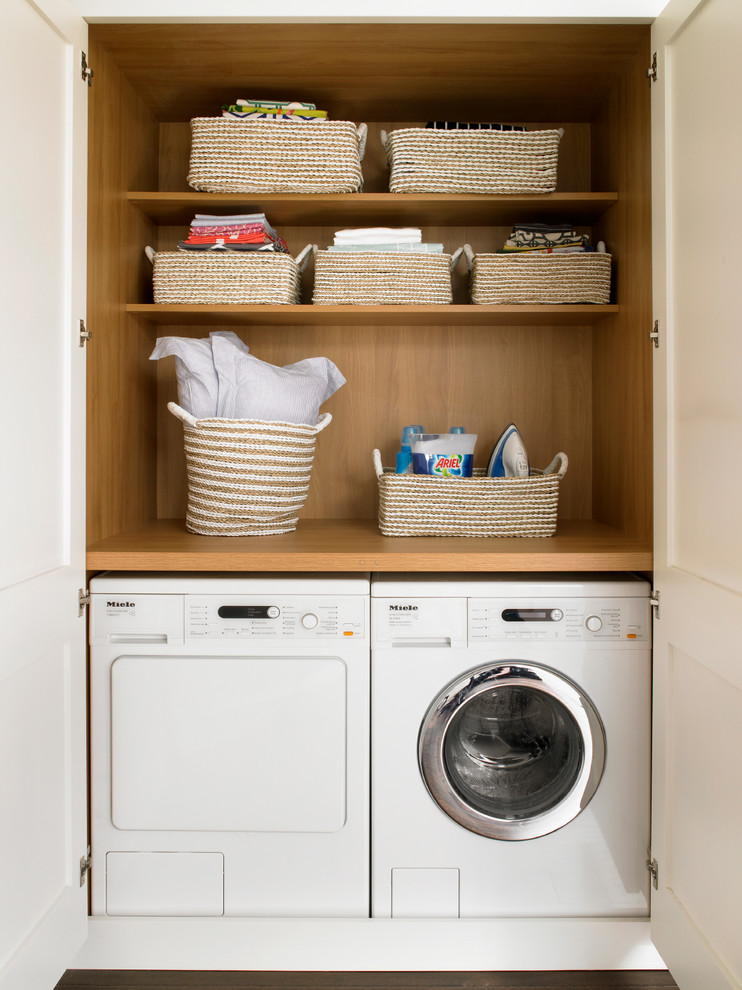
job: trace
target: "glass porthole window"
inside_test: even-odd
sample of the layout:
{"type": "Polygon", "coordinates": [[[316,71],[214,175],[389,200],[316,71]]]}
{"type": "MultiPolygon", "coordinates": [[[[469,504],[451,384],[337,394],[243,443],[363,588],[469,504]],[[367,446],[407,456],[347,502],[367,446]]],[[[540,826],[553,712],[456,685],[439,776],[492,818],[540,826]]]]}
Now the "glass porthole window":
{"type": "Polygon", "coordinates": [[[421,726],[418,757],[423,778],[434,801],[457,823],[480,834],[497,839],[526,839],[549,833],[571,821],[589,801],[601,780],[605,759],[605,739],[602,723],[592,703],[576,684],[554,670],[539,665],[513,662],[473,669],[449,685],[433,702],[421,726]]]}

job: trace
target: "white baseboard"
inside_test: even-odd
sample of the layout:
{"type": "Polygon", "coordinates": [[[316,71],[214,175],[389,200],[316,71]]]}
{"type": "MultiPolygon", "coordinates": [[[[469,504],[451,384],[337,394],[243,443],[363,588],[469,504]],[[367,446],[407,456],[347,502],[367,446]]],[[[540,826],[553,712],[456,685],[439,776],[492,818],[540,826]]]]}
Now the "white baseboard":
{"type": "Polygon", "coordinates": [[[96,918],[89,918],[88,939],[69,967],[93,969],[175,969],[361,971],[551,970],[590,969],[665,969],[665,964],[650,941],[649,920],[617,919],[434,920],[392,919],[288,919],[96,918]]]}

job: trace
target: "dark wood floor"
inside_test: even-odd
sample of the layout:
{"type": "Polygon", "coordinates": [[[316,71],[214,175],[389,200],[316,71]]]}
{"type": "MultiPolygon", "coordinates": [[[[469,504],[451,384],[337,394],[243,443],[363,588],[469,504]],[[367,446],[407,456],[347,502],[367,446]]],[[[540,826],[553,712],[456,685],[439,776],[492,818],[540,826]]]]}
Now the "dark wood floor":
{"type": "Polygon", "coordinates": [[[56,990],[653,990],[678,986],[667,971],[455,972],[274,972],[190,971],[68,970],[58,984],[56,990]]]}

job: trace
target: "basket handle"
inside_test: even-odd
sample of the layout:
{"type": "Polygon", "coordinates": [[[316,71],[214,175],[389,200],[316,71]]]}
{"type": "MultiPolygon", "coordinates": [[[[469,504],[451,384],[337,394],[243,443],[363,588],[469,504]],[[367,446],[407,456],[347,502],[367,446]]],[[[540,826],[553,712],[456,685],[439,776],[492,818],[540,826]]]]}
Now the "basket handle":
{"type": "Polygon", "coordinates": [[[364,157],[367,139],[368,128],[366,123],[357,124],[357,131],[359,143],[359,161],[362,161],[364,157]]]}
{"type": "Polygon", "coordinates": [[[147,257],[152,264],[154,264],[154,260],[156,255],[156,251],[150,246],[146,246],[144,250],[147,257]]]}
{"type": "Polygon", "coordinates": [[[568,458],[566,454],[562,452],[558,452],[547,468],[543,472],[544,475],[549,475],[556,474],[559,479],[563,478],[566,473],[568,465],[568,458]]]}
{"type": "Polygon", "coordinates": [[[325,429],[330,423],[332,420],[332,415],[328,413],[321,414],[317,424],[316,425],[316,433],[318,433],[325,429]]]}
{"type": "Polygon", "coordinates": [[[295,261],[299,267],[300,272],[303,273],[307,266],[311,258],[316,252],[317,246],[310,243],[305,246],[300,253],[296,256],[295,261]]]}
{"type": "Polygon", "coordinates": [[[474,253],[473,249],[469,244],[465,244],[462,249],[465,256],[466,255],[469,272],[471,273],[473,267],[474,253]]]}
{"type": "Polygon", "coordinates": [[[450,270],[452,274],[454,271],[462,255],[465,251],[466,244],[465,246],[458,247],[452,256],[450,266],[450,270]]]}
{"type": "Polygon", "coordinates": [[[383,471],[380,452],[379,449],[374,449],[372,453],[372,459],[375,472],[378,478],[382,477],[383,471]]]}
{"type": "Polygon", "coordinates": [[[192,427],[196,427],[198,420],[175,402],[170,401],[167,405],[168,410],[178,419],[184,423],[192,427]]]}

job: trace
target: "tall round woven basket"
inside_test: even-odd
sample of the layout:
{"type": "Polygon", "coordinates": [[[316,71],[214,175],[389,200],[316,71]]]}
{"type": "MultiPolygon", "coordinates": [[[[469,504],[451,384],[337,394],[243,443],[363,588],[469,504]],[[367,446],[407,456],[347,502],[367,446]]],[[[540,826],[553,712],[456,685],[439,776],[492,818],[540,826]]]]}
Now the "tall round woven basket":
{"type": "Polygon", "coordinates": [[[186,527],[192,533],[219,536],[249,536],[282,534],[296,529],[299,514],[308,493],[317,435],[331,422],[331,414],[323,414],[316,425],[250,420],[236,420],[213,418],[197,419],[171,401],[167,409],[183,423],[188,487],[186,527]]]}

